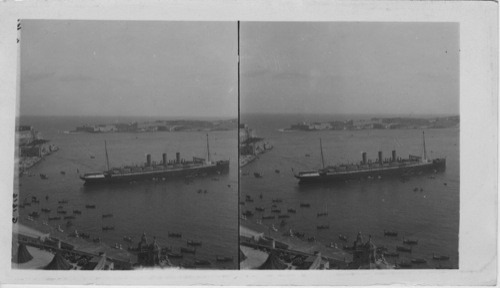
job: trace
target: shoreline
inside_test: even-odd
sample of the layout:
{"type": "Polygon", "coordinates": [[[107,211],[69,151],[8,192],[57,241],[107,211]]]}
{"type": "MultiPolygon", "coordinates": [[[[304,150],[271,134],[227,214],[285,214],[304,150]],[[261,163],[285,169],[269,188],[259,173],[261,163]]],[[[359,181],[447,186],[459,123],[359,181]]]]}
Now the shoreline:
{"type": "Polygon", "coordinates": [[[49,225],[43,225],[36,220],[32,221],[27,221],[23,218],[19,223],[42,233],[49,233],[51,237],[55,238],[74,246],[73,250],[97,256],[104,251],[108,258],[113,261],[132,264],[136,262],[137,256],[125,250],[117,249],[104,242],[95,243],[88,239],[88,240],[80,238],[72,237],[66,233],[58,231],[57,228],[49,225]]]}
{"type": "Polygon", "coordinates": [[[50,148],[47,153],[43,154],[40,156],[26,157],[22,157],[16,156],[15,160],[16,164],[17,162],[18,172],[20,176],[27,174],[29,175],[29,170],[45,159],[45,157],[49,156],[58,151],[59,151],[59,147],[51,144],[50,148]]]}
{"type": "Polygon", "coordinates": [[[307,240],[303,240],[296,237],[283,236],[283,232],[288,230],[273,231],[268,225],[264,224],[258,224],[253,222],[249,220],[240,219],[240,226],[246,227],[257,232],[263,233],[265,237],[268,237],[280,242],[287,244],[288,248],[285,250],[296,251],[303,253],[313,255],[317,252],[320,252],[322,257],[334,259],[335,261],[346,262],[352,262],[352,254],[348,253],[343,250],[339,248],[330,247],[327,245],[316,240],[313,242],[308,242],[307,240]]]}

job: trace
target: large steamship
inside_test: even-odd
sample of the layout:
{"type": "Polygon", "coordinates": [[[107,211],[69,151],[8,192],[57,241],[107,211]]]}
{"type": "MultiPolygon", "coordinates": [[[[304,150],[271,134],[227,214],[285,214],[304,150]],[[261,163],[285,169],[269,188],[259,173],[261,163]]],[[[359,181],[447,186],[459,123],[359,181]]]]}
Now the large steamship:
{"type": "Polygon", "coordinates": [[[87,184],[101,184],[127,182],[158,179],[192,177],[202,176],[212,174],[221,174],[229,172],[229,160],[211,161],[208,138],[207,133],[207,159],[195,157],[190,161],[182,159],[178,151],[175,160],[168,160],[165,152],[162,156],[162,161],[158,163],[152,162],[150,153],[146,155],[146,164],[139,166],[127,166],[115,168],[110,168],[106,142],[105,143],[107,170],[103,172],[87,173],[79,177],[87,184]]]}
{"type": "Polygon", "coordinates": [[[433,173],[446,170],[446,158],[428,159],[425,146],[425,135],[423,131],[423,156],[410,155],[407,159],[397,157],[395,149],[392,152],[392,157],[384,160],[382,151],[378,151],[378,159],[375,161],[367,160],[367,156],[366,152],[362,152],[362,159],[359,163],[353,164],[341,164],[334,166],[329,166],[325,167],[321,141],[320,138],[320,145],[323,168],[318,170],[300,172],[294,175],[300,183],[337,182],[344,182],[352,180],[369,179],[376,179],[388,176],[406,176],[424,173],[433,173]]]}

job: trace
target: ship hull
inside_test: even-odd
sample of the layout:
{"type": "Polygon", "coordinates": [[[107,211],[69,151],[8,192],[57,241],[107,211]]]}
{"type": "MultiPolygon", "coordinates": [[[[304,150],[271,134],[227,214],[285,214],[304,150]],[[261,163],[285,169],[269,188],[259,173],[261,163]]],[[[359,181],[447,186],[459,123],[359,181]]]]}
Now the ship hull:
{"type": "Polygon", "coordinates": [[[347,182],[355,180],[360,180],[375,179],[391,177],[401,177],[414,175],[418,175],[424,173],[433,173],[443,171],[446,169],[446,159],[436,159],[428,163],[422,163],[418,165],[413,165],[405,167],[391,167],[383,169],[360,170],[343,172],[336,172],[330,173],[322,171],[313,171],[301,174],[295,176],[299,181],[300,184],[313,183],[340,182],[347,182]]]}
{"type": "Polygon", "coordinates": [[[107,184],[120,183],[126,183],[159,179],[183,179],[191,177],[199,177],[207,175],[222,174],[228,173],[229,169],[229,161],[219,161],[215,164],[198,167],[183,168],[163,170],[143,172],[132,173],[112,174],[104,172],[102,173],[96,173],[85,175],[79,178],[85,181],[85,185],[107,184]]]}

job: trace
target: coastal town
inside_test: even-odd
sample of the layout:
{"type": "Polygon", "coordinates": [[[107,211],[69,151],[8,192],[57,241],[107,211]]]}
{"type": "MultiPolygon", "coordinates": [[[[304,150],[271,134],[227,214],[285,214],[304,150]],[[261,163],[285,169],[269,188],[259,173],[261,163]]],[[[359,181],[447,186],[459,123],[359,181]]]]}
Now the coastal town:
{"type": "Polygon", "coordinates": [[[25,126],[21,125],[16,128],[16,138],[18,142],[16,146],[16,161],[19,173],[21,176],[28,173],[29,168],[33,167],[47,156],[59,150],[58,146],[49,143],[50,141],[43,138],[42,134],[32,126],[25,126]]]}
{"type": "Polygon", "coordinates": [[[239,164],[240,168],[245,166],[253,161],[257,159],[258,155],[265,153],[273,149],[273,145],[262,138],[256,136],[256,131],[245,124],[240,123],[239,128],[239,141],[240,145],[239,150],[240,155],[239,158],[239,164]]]}
{"type": "Polygon", "coordinates": [[[337,120],[329,122],[307,122],[305,121],[293,124],[288,128],[282,129],[282,131],[310,131],[333,130],[357,130],[380,129],[437,129],[455,127],[459,126],[459,116],[452,116],[448,117],[426,118],[405,118],[401,117],[389,118],[378,118],[376,117],[368,119],[349,120],[341,121],[337,120]]]}
{"type": "Polygon", "coordinates": [[[107,124],[99,124],[95,125],[87,124],[77,127],[72,131],[67,131],[64,133],[109,133],[120,132],[127,133],[150,132],[158,132],[201,131],[209,132],[210,131],[224,131],[236,129],[237,125],[237,119],[232,119],[228,120],[214,121],[190,120],[161,120],[142,122],[131,122],[107,124]]]}

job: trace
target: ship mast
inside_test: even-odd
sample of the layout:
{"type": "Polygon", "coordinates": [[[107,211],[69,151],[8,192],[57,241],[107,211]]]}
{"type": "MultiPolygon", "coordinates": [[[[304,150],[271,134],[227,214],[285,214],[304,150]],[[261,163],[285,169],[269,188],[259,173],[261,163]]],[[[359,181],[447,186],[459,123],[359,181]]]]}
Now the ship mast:
{"type": "Polygon", "coordinates": [[[207,138],[207,160],[209,164],[211,162],[210,157],[209,143],[208,134],[206,134],[207,138]]]}
{"type": "Polygon", "coordinates": [[[110,170],[109,165],[109,159],[108,155],[107,146],[106,139],[105,142],[105,152],[106,158],[107,168],[108,172],[110,170]]]}
{"type": "Polygon", "coordinates": [[[427,161],[426,147],[425,142],[425,133],[423,130],[423,159],[426,163],[427,161]]]}
{"type": "Polygon", "coordinates": [[[324,159],[322,147],[322,141],[320,137],[320,146],[321,156],[323,169],[325,168],[324,161],[324,159]]]}

